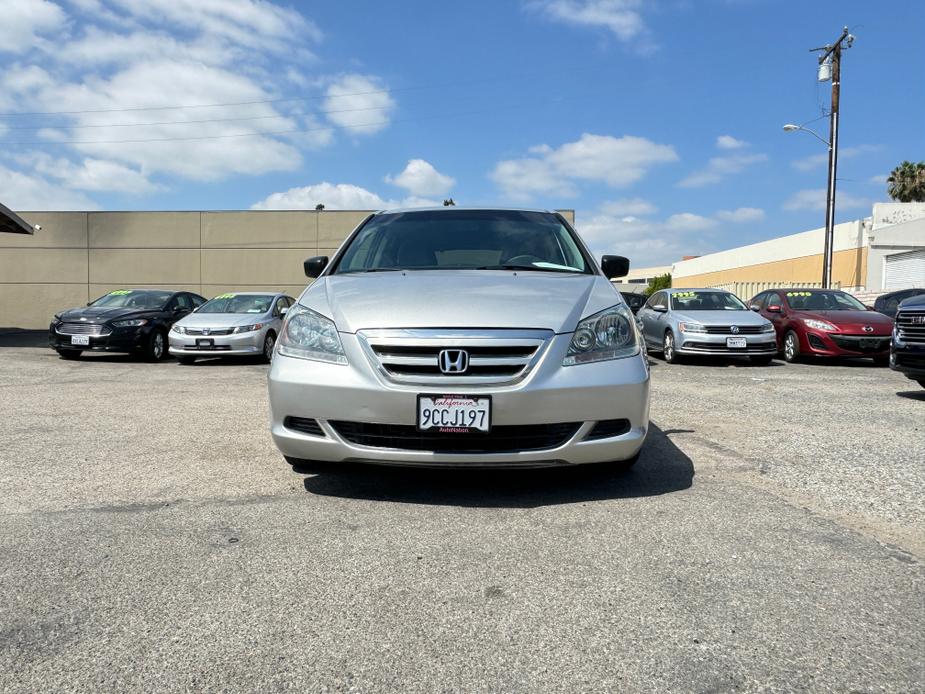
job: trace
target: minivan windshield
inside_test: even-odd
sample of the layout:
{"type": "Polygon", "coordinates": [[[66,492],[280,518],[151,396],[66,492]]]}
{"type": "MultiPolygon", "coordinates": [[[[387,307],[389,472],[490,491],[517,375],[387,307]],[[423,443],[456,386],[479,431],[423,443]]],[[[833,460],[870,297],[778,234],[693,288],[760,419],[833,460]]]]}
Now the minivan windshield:
{"type": "Polygon", "coordinates": [[[334,271],[338,274],[399,270],[524,270],[569,273],[588,273],[593,272],[571,231],[554,214],[530,211],[494,210],[445,210],[388,213],[374,216],[351,241],[334,271]]]}
{"type": "Polygon", "coordinates": [[[709,311],[732,310],[748,310],[744,304],[733,294],[723,291],[686,291],[671,294],[672,309],[686,311],[709,311]]]}
{"type": "Polygon", "coordinates": [[[155,310],[161,310],[172,295],[171,292],[152,290],[115,290],[92,302],[91,306],[95,307],[118,308],[131,308],[155,310]]]}
{"type": "Polygon", "coordinates": [[[230,293],[216,296],[202,305],[196,313],[220,313],[261,314],[269,311],[274,295],[247,295],[230,293]]]}
{"type": "Polygon", "coordinates": [[[866,311],[866,307],[858,300],[849,294],[839,291],[831,291],[795,290],[786,292],[786,296],[791,308],[798,311],[835,311],[839,310],[866,311]]]}

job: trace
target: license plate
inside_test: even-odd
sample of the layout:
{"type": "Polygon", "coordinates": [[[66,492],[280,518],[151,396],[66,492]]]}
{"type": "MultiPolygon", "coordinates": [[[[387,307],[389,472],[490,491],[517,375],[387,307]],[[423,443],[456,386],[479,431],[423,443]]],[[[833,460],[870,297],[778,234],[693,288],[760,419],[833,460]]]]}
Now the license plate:
{"type": "Polygon", "coordinates": [[[198,349],[212,349],[214,346],[214,340],[210,338],[208,339],[203,339],[201,338],[196,340],[196,345],[198,349]]]}
{"type": "Polygon", "coordinates": [[[880,346],[881,338],[861,338],[859,342],[862,349],[869,349],[871,350],[876,349],[880,346]]]}
{"type": "Polygon", "coordinates": [[[90,339],[88,335],[71,335],[71,344],[75,345],[90,346],[90,339]]]}
{"type": "Polygon", "coordinates": [[[448,395],[418,395],[417,426],[419,431],[437,430],[438,432],[452,434],[456,433],[489,432],[491,427],[491,398],[486,396],[448,395]]]}
{"type": "Polygon", "coordinates": [[[742,337],[730,337],[726,338],[726,348],[747,348],[747,342],[746,338],[742,337]]]}

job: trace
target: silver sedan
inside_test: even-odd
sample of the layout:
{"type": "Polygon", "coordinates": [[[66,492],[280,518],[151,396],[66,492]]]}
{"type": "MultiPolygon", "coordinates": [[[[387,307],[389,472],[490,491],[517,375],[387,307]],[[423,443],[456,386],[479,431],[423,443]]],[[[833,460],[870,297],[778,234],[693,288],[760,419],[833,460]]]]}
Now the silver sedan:
{"type": "Polygon", "coordinates": [[[661,352],[666,362],[674,363],[684,355],[702,354],[726,356],[748,355],[753,363],[764,365],[769,364],[778,351],[773,324],[751,310],[731,292],[714,289],[668,289],[654,293],[636,315],[646,344],[652,351],[661,352]]]}
{"type": "Polygon", "coordinates": [[[200,357],[261,356],[267,362],[271,361],[277,337],[281,331],[283,317],[295,300],[283,293],[233,292],[218,295],[181,320],[174,324],[169,334],[169,351],[183,364],[190,364],[200,357]]]}

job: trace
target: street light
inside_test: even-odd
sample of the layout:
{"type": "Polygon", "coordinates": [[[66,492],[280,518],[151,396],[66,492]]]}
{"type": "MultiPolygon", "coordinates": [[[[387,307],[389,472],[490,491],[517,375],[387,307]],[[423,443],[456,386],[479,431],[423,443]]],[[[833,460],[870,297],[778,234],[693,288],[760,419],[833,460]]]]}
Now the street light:
{"type": "Polygon", "coordinates": [[[811,135],[824,144],[828,150],[828,178],[826,202],[825,233],[822,282],[823,288],[830,288],[832,281],[832,267],[834,240],[834,229],[835,207],[837,152],[836,147],[833,142],[837,141],[837,127],[833,129],[833,140],[831,141],[825,139],[812,130],[801,125],[789,123],[783,126],[784,132],[793,132],[802,131],[811,135]]]}

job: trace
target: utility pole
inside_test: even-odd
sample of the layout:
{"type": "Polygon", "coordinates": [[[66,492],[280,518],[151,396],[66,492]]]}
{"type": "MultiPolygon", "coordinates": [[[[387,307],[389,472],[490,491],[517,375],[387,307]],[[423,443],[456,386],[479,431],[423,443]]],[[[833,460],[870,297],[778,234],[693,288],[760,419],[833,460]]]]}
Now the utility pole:
{"type": "Polygon", "coordinates": [[[855,38],[848,32],[848,27],[844,27],[842,34],[834,43],[810,51],[823,51],[819,58],[820,74],[826,64],[831,64],[832,91],[830,115],[830,132],[828,144],[828,178],[826,202],[825,235],[822,281],[823,288],[830,288],[832,283],[832,266],[834,239],[836,180],[838,145],[840,87],[840,64],[843,44],[849,49],[855,38]]]}

